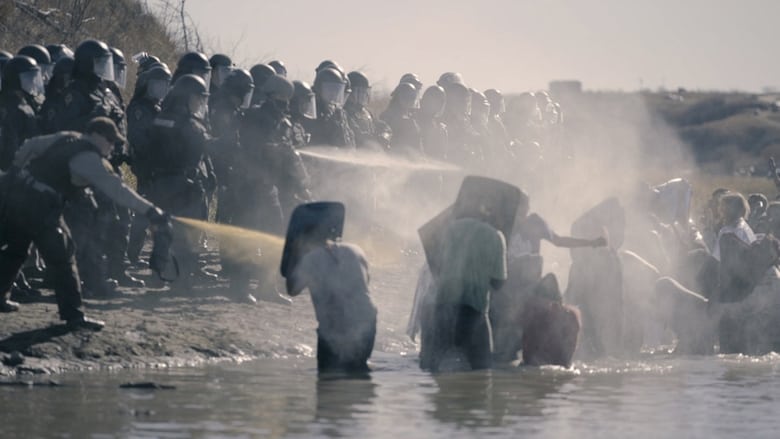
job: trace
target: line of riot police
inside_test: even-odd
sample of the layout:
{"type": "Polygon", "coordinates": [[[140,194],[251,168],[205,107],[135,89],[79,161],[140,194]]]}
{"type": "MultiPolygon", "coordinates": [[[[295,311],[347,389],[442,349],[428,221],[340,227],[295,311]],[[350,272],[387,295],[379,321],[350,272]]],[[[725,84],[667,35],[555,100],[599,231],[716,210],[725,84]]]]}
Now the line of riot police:
{"type": "MultiPolygon", "coordinates": [[[[280,234],[294,206],[312,199],[307,171],[296,150],[313,144],[349,148],[373,148],[393,153],[411,153],[454,163],[466,169],[485,171],[501,177],[500,163],[511,173],[511,163],[528,163],[530,156],[539,155],[539,142],[550,140],[551,126],[560,127],[561,109],[545,93],[525,94],[512,99],[506,112],[502,94],[493,88],[482,93],[467,87],[459,73],[445,72],[435,84],[424,89],[421,79],[413,73],[404,74],[380,118],[371,112],[371,82],[360,71],[347,72],[336,62],[328,59],[317,66],[313,83],[287,80],[287,68],[281,60],[253,66],[248,71],[236,66],[227,55],[190,52],[180,57],[173,72],[158,58],[145,52],[134,56],[138,76],[127,108],[121,95],[127,81],[128,64],[121,51],[97,40],[86,40],[73,51],[62,45],[29,45],[14,55],[1,51],[2,77],[0,84],[0,170],[8,170],[17,151],[27,138],[68,130],[83,132],[88,122],[98,116],[109,117],[128,140],[128,145],[117,144],[111,155],[111,166],[120,176],[129,169],[135,176],[138,192],[172,215],[206,220],[213,211],[218,222],[280,234]]],[[[103,298],[115,294],[118,286],[141,288],[145,283],[128,274],[128,269],[145,265],[139,258],[147,237],[148,219],[120,206],[98,190],[86,191],[68,201],[63,214],[74,238],[85,294],[103,298]]],[[[173,241],[181,272],[173,287],[186,291],[200,282],[217,280],[217,275],[206,270],[199,259],[204,239],[201,232],[178,227],[173,241]]],[[[246,262],[223,256],[221,276],[229,280],[234,299],[253,302],[257,293],[270,300],[280,300],[270,273],[260,273],[246,262]],[[249,286],[254,278],[261,287],[256,293],[249,286]]],[[[21,275],[17,281],[17,293],[34,292],[21,275]]],[[[42,266],[33,259],[28,266],[42,266]]]]}

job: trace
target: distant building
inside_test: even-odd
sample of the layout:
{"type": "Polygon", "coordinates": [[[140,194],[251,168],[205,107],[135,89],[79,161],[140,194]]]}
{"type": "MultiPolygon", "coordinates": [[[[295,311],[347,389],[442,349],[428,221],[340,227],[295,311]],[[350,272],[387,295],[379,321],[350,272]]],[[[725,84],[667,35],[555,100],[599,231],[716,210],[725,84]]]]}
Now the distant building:
{"type": "Polygon", "coordinates": [[[582,94],[582,82],[577,80],[558,80],[556,81],[551,81],[549,84],[549,92],[554,96],[582,94]]]}

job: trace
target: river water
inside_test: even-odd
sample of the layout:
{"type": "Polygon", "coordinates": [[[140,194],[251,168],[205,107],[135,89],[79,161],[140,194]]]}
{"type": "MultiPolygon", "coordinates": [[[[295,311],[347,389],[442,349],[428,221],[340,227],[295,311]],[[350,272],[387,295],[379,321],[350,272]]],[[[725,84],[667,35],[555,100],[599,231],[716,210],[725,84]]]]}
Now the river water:
{"type": "Polygon", "coordinates": [[[435,376],[419,371],[413,357],[379,352],[372,359],[373,371],[368,378],[318,377],[313,358],[262,360],[197,368],[67,374],[57,377],[62,387],[0,387],[0,404],[3,408],[2,437],[168,437],[393,437],[397,438],[512,437],[751,437],[779,437],[780,356],[774,354],[758,358],[732,356],[683,358],[662,354],[648,355],[641,361],[624,362],[613,360],[590,364],[577,363],[572,370],[549,368],[525,368],[449,374],[435,376]],[[121,389],[120,383],[145,380],[177,387],[172,390],[121,389]]]}

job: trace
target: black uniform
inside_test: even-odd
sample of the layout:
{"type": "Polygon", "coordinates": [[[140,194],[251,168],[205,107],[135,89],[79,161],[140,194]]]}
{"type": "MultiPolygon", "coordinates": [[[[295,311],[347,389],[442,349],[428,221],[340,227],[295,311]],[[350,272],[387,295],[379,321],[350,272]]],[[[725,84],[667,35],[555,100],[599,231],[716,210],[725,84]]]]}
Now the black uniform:
{"type": "MultiPolygon", "coordinates": [[[[204,122],[191,114],[184,104],[167,107],[163,103],[163,109],[154,121],[149,131],[150,137],[150,178],[147,190],[149,199],[159,206],[173,215],[204,220],[206,211],[206,193],[209,181],[213,180],[206,165],[208,144],[212,141],[204,122]]],[[[173,248],[179,260],[181,271],[181,285],[187,288],[192,280],[190,276],[197,272],[197,250],[199,246],[200,233],[176,227],[173,248]]]]}
{"type": "Polygon", "coordinates": [[[418,112],[414,117],[420,130],[420,134],[423,153],[429,157],[443,161],[448,159],[448,133],[446,125],[437,118],[433,116],[427,115],[422,112],[418,112]]]}
{"type": "Polygon", "coordinates": [[[317,102],[317,119],[312,123],[310,144],[317,146],[332,146],[353,148],[356,146],[354,133],[350,127],[345,111],[341,108],[318,99],[317,102]]]}
{"type": "Polygon", "coordinates": [[[399,106],[391,104],[383,114],[379,117],[388,124],[392,132],[392,147],[399,149],[409,149],[419,152],[421,151],[421,146],[420,129],[413,117],[411,112],[405,110],[399,106]]]}
{"type": "MultiPolygon", "coordinates": [[[[243,179],[236,189],[243,201],[242,209],[237,210],[233,219],[234,224],[279,235],[284,233],[285,219],[296,206],[309,198],[307,187],[308,176],[301,160],[293,145],[293,124],[287,116],[285,108],[275,100],[268,100],[259,107],[254,107],[248,110],[242,124],[240,132],[243,152],[241,162],[244,167],[241,173],[243,179]]],[[[235,267],[234,280],[240,288],[249,282],[251,266],[235,267]]]]}
{"type": "Polygon", "coordinates": [[[14,155],[23,142],[27,139],[38,135],[38,122],[34,108],[30,105],[23,92],[11,90],[0,92],[0,170],[7,170],[11,165],[14,155]]]}
{"type": "Polygon", "coordinates": [[[5,192],[3,206],[0,210],[0,242],[5,243],[0,248],[0,291],[6,294],[28,255],[31,242],[35,245],[45,260],[49,273],[53,278],[60,318],[64,320],[71,320],[83,317],[80,281],[76,266],[74,245],[69,229],[63,220],[62,213],[65,201],[74,198],[82,189],[73,185],[69,163],[72,158],[85,151],[98,152],[94,145],[75,136],[67,136],[47,149],[43,155],[34,160],[22,171],[17,170],[3,177],[0,190],[5,192]]]}
{"type": "MultiPolygon", "coordinates": [[[[104,194],[96,193],[92,195],[87,191],[69,202],[65,212],[65,218],[73,232],[73,237],[77,244],[80,273],[86,289],[93,293],[102,294],[110,272],[116,277],[119,271],[124,271],[124,262],[129,230],[129,215],[126,210],[122,212],[104,194]]],[[[52,126],[54,131],[71,130],[81,132],[93,117],[104,116],[112,120],[122,133],[126,132],[125,114],[120,102],[105,82],[95,77],[89,78],[74,78],[66,87],[62,95],[62,100],[54,116],[52,126]]],[[[122,151],[115,151],[112,163],[116,171],[123,156],[122,151]]]]}
{"type": "MultiPolygon", "coordinates": [[[[127,108],[129,155],[132,163],[131,168],[136,178],[138,192],[143,195],[147,195],[152,166],[152,148],[149,131],[154,120],[160,112],[160,107],[157,101],[141,96],[132,98],[127,108]]],[[[128,259],[132,262],[138,261],[146,236],[146,231],[148,227],[148,222],[144,216],[136,215],[133,219],[130,232],[127,251],[128,259]]]]}

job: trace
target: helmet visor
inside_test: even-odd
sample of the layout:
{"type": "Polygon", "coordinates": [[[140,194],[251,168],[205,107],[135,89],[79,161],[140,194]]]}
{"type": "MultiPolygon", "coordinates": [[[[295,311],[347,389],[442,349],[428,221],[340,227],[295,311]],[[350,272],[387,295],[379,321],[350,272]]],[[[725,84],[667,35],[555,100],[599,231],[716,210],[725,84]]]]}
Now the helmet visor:
{"type": "Polygon", "coordinates": [[[41,66],[40,64],[42,78],[43,78],[44,83],[48,83],[51,78],[52,78],[54,69],[54,64],[42,64],[41,66]]]}
{"type": "Polygon", "coordinates": [[[199,119],[205,120],[208,109],[208,97],[203,95],[195,95],[190,97],[190,110],[193,116],[199,119]]]}
{"type": "Polygon", "coordinates": [[[345,98],[345,84],[337,82],[324,82],[320,88],[320,96],[326,103],[333,104],[339,107],[343,106],[345,98]]]}
{"type": "Polygon", "coordinates": [[[208,69],[196,69],[191,73],[193,74],[201,77],[204,81],[207,86],[211,83],[212,70],[208,69]]]}
{"type": "Polygon", "coordinates": [[[39,69],[24,72],[19,75],[22,90],[26,93],[32,96],[38,96],[44,94],[44,83],[42,75],[39,69]]]}
{"type": "Polygon", "coordinates": [[[94,59],[93,71],[95,75],[104,80],[110,81],[114,81],[114,68],[113,59],[111,55],[106,55],[94,59]]]}
{"type": "Polygon", "coordinates": [[[115,78],[115,82],[119,87],[123,89],[126,87],[127,79],[127,66],[124,64],[115,64],[114,67],[115,78]]]}
{"type": "Polygon", "coordinates": [[[162,79],[153,79],[148,81],[146,88],[146,96],[151,99],[159,101],[165,97],[168,92],[170,86],[169,81],[162,79]]]}
{"type": "Polygon", "coordinates": [[[222,86],[225,80],[232,70],[229,66],[220,65],[215,67],[212,71],[213,73],[211,77],[213,80],[213,84],[218,87],[222,86]]]}
{"type": "Polygon", "coordinates": [[[241,107],[242,109],[246,109],[250,107],[252,102],[252,98],[254,93],[254,88],[251,88],[244,96],[242,100],[241,107]]]}
{"type": "Polygon", "coordinates": [[[364,107],[368,105],[370,101],[371,93],[371,87],[365,87],[359,86],[357,87],[353,87],[352,94],[352,100],[359,105],[364,107]]]}
{"type": "Polygon", "coordinates": [[[301,97],[299,104],[299,111],[302,116],[312,120],[317,118],[316,98],[313,94],[306,97],[301,97]]]}

